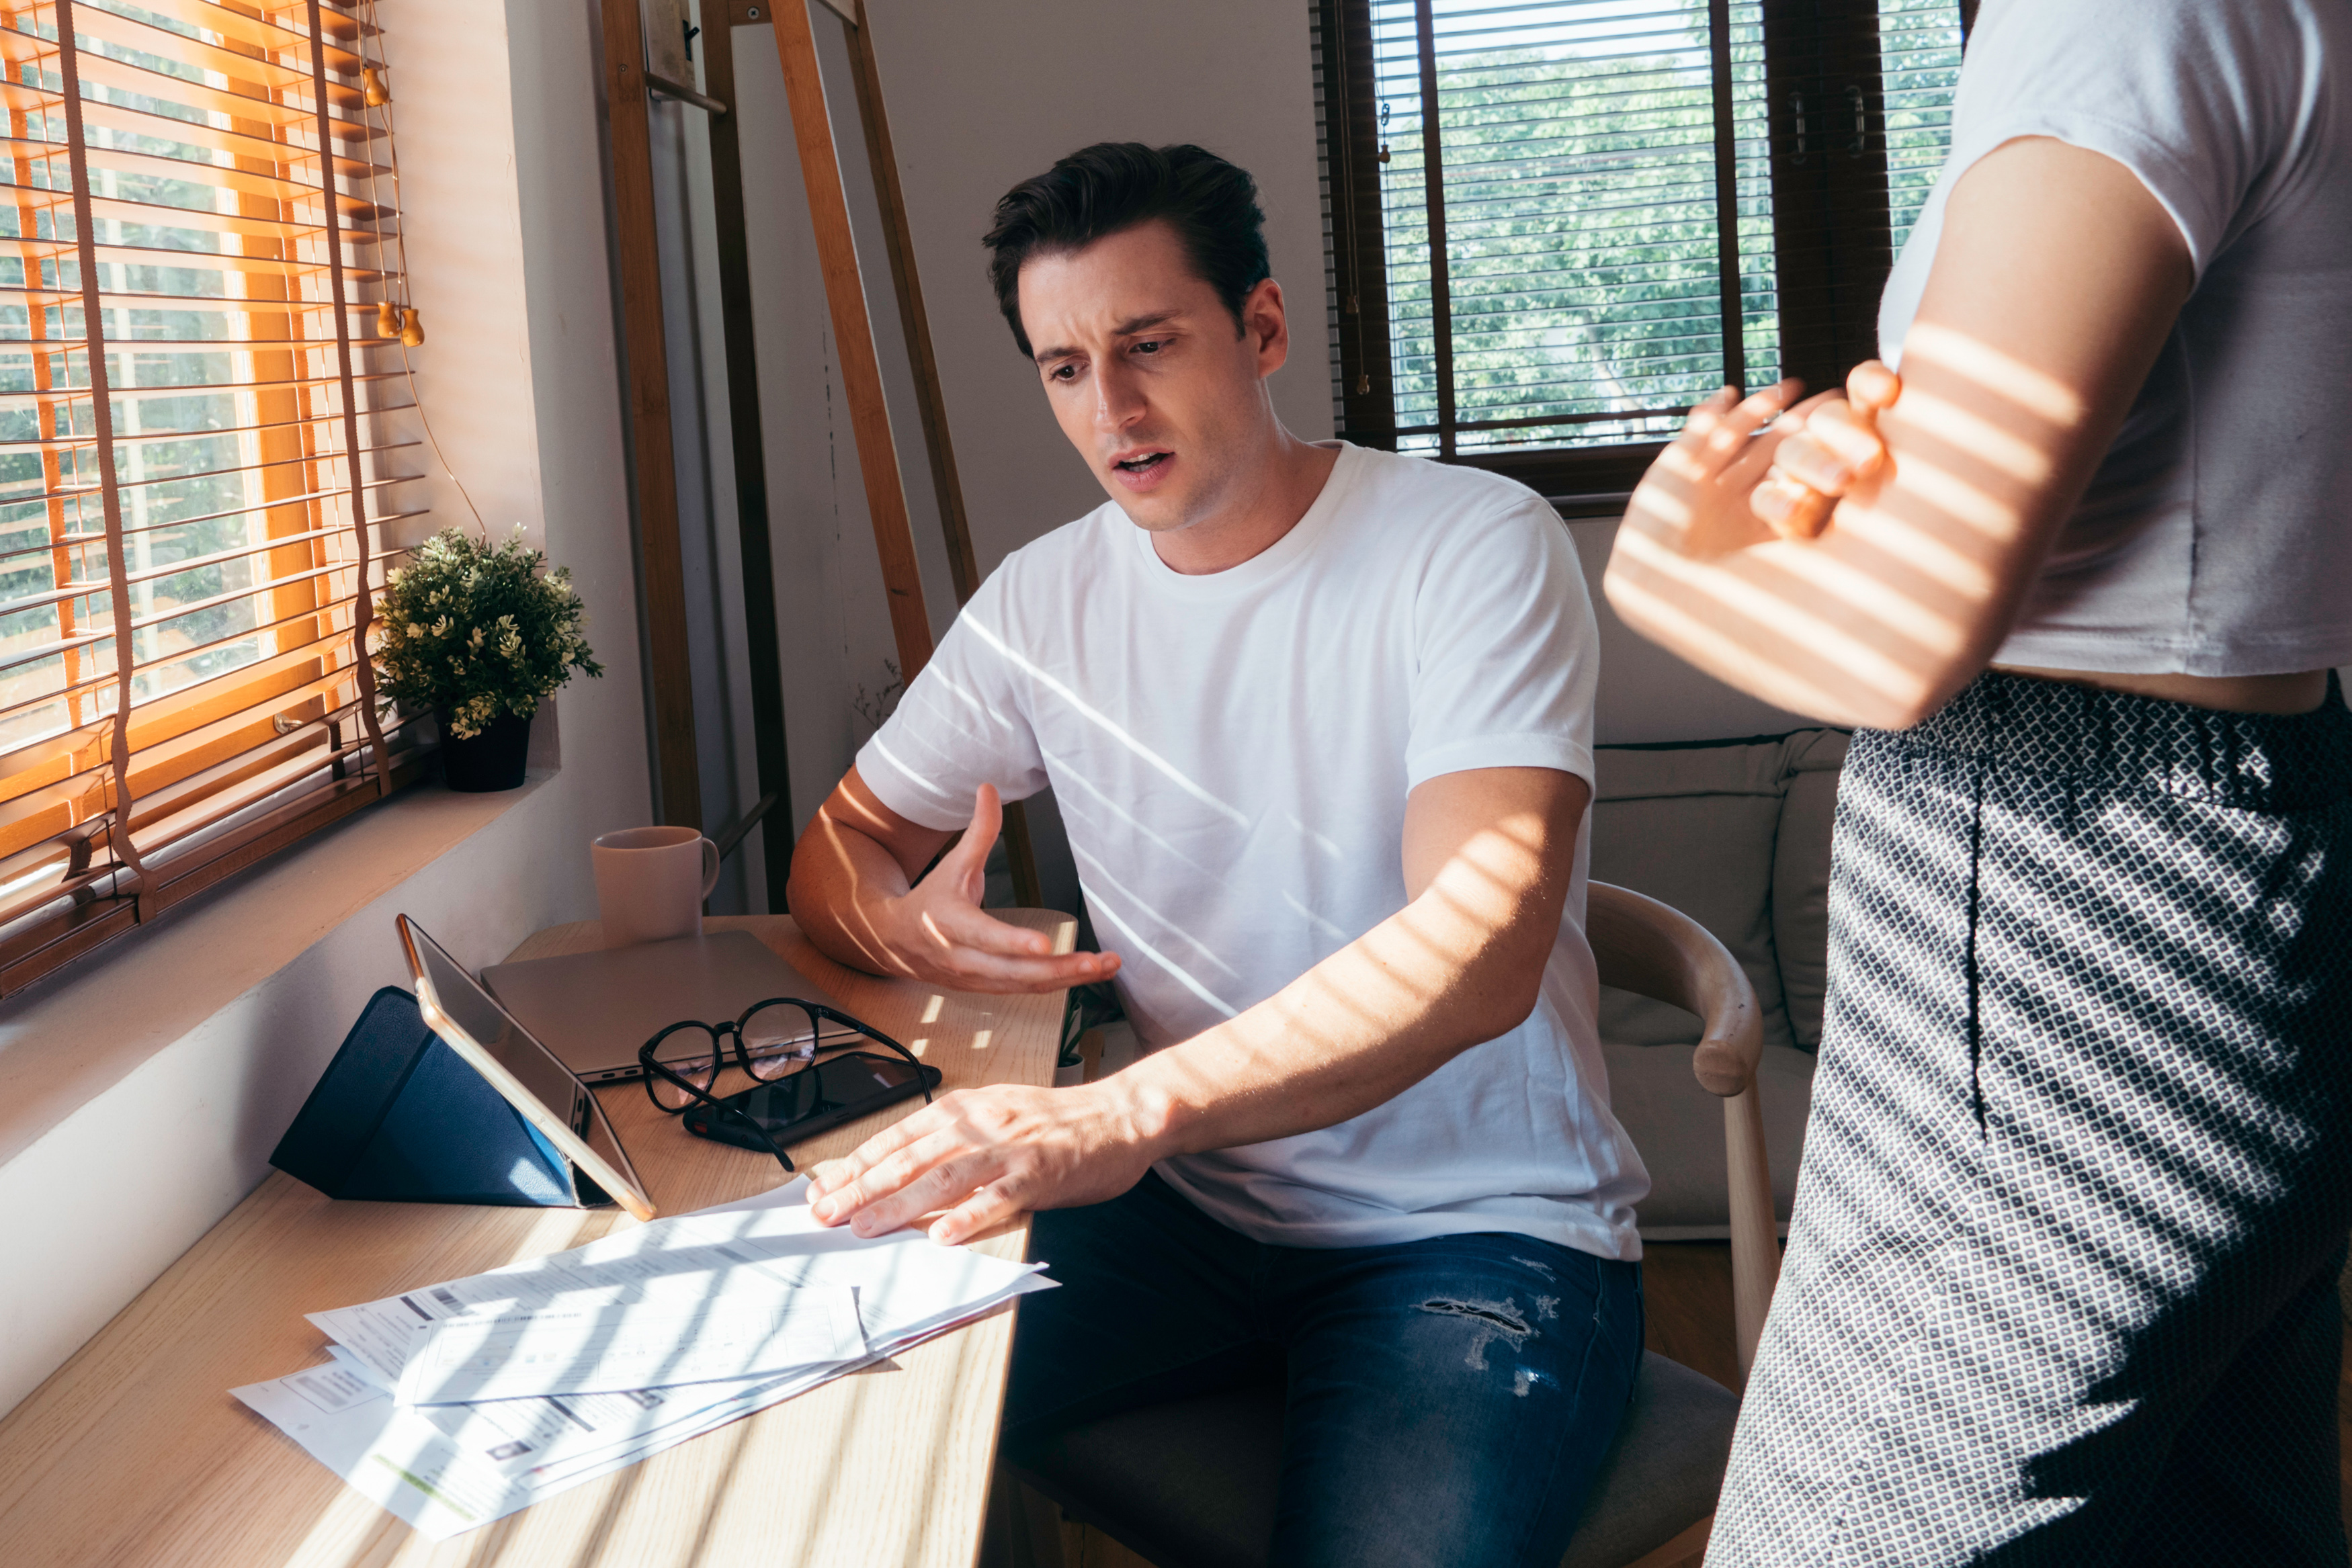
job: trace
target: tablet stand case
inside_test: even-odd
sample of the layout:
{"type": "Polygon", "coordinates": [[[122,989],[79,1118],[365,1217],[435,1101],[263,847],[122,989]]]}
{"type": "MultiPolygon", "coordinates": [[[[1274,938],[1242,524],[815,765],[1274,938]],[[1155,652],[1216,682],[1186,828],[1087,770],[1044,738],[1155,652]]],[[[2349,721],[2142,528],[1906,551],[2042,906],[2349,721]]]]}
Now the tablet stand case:
{"type": "Polygon", "coordinates": [[[425,1023],[414,995],[396,986],[375,992],[271,1156],[268,1163],[334,1198],[533,1207],[594,1207],[611,1201],[585,1174],[578,1171],[425,1023]]]}

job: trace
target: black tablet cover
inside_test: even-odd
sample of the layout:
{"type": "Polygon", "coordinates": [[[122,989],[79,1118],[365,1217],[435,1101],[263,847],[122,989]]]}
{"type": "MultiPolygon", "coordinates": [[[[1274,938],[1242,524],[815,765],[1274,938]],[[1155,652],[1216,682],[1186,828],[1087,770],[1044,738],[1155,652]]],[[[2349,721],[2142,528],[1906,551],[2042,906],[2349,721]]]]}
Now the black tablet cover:
{"type": "Polygon", "coordinates": [[[268,1163],[335,1198],[565,1207],[609,1201],[426,1024],[412,993],[389,986],[374,994],[271,1156],[268,1163]]]}

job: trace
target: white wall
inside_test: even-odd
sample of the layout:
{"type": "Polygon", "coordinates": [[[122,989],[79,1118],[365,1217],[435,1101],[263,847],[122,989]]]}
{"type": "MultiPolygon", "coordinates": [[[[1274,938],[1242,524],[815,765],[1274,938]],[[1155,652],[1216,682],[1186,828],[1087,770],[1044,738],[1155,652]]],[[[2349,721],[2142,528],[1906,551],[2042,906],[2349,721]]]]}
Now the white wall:
{"type": "MultiPolygon", "coordinates": [[[[599,144],[593,0],[408,0],[385,11],[416,298],[430,340],[414,358],[442,447],[494,527],[519,519],[575,573],[606,679],[576,683],[560,698],[562,770],[513,797],[452,797],[434,787],[375,809],[0,1008],[0,1210],[9,1217],[7,1269],[0,1271],[0,1410],[11,1407],[262,1178],[266,1156],[370,993],[404,978],[389,922],[409,912],[468,962],[493,962],[535,928],[594,914],[584,845],[592,834],[648,819],[647,768],[599,144]]],[[[429,480],[438,521],[464,514],[446,478],[429,480]]]]}

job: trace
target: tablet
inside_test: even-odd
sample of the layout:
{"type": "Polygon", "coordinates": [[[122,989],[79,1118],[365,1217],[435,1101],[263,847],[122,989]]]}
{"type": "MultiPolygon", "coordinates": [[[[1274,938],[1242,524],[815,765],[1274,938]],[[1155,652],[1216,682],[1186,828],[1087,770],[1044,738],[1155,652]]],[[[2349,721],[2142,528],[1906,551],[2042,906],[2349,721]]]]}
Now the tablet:
{"type": "Polygon", "coordinates": [[[435,1033],[480,1074],[536,1131],[591,1182],[640,1220],[652,1220],[656,1212],[594,1095],[570,1069],[519,1024],[458,962],[404,914],[395,919],[421,1011],[435,1033]]]}

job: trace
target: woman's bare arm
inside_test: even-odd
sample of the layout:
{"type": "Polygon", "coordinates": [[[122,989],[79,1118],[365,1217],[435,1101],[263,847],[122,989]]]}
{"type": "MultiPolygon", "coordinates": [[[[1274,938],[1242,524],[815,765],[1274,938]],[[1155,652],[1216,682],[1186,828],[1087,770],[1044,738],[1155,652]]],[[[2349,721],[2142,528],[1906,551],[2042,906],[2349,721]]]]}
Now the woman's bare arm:
{"type": "Polygon", "coordinates": [[[1612,606],[1635,629],[1720,679],[1775,705],[1840,724],[1904,728],[1932,714],[1987,665],[2058,530],[2123,422],[2194,282],[2181,232],[2137,177],[2112,159],[2044,137],[2010,141],[1978,162],[1956,184],[1921,305],[1903,352],[1901,397],[1877,422],[1890,459],[1852,487],[1818,539],[1782,539],[1756,517],[1748,500],[1771,462],[1772,437],[1754,434],[1794,397],[1790,382],[1735,404],[1713,399],[1647,474],[1628,511],[1603,585],[1612,606]]]}

